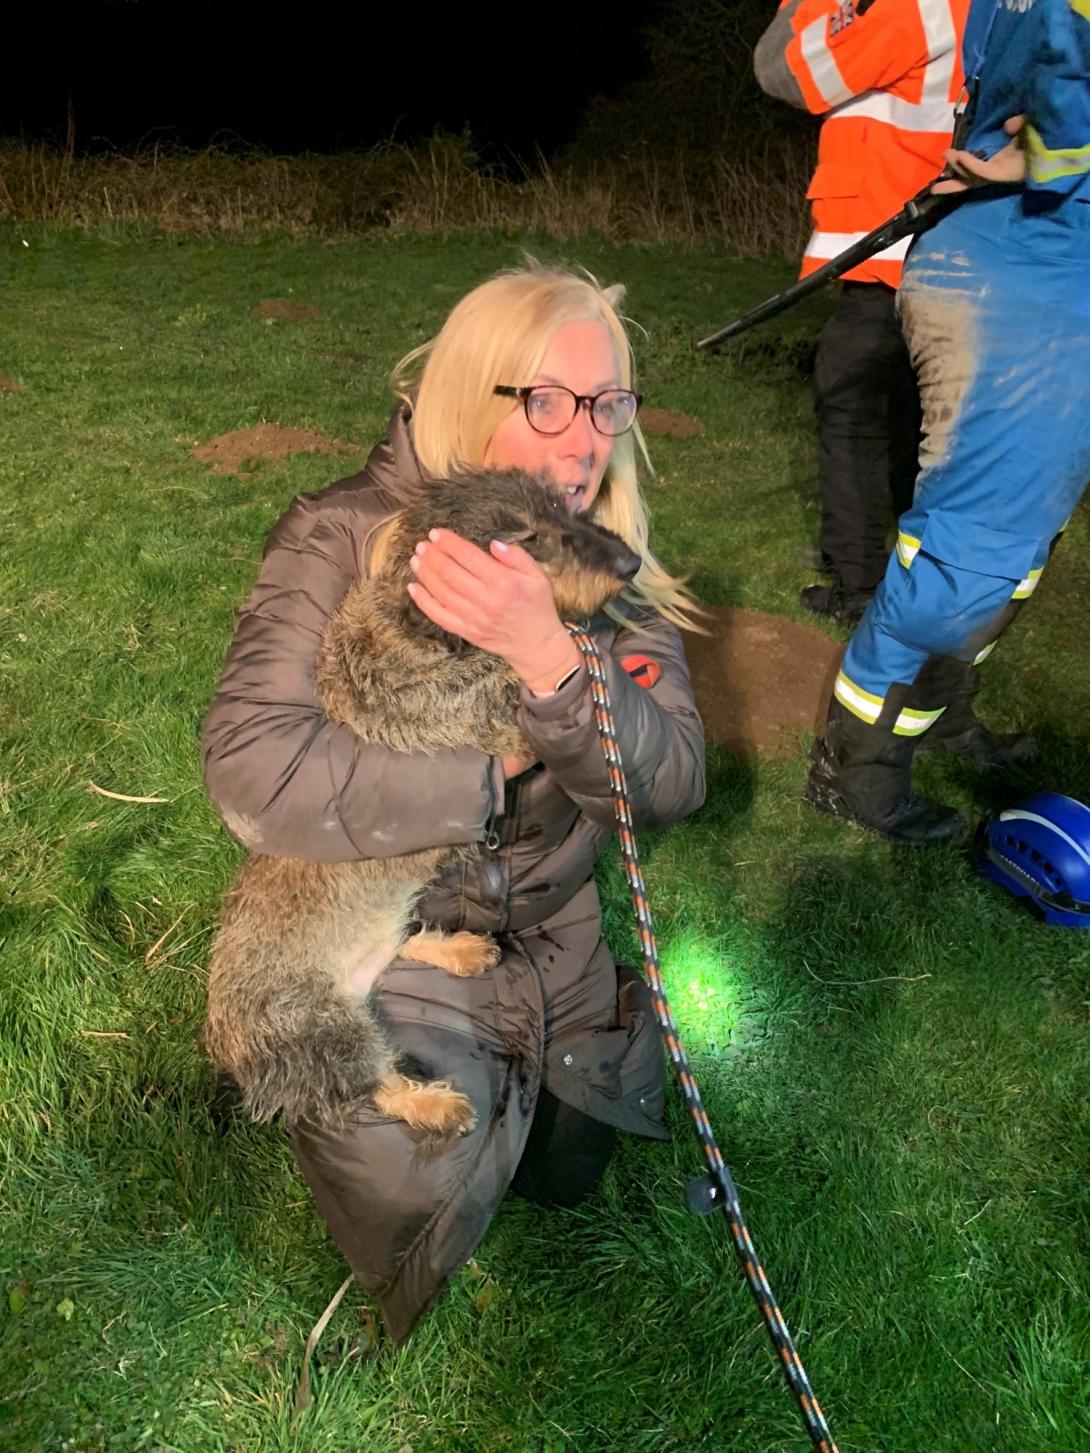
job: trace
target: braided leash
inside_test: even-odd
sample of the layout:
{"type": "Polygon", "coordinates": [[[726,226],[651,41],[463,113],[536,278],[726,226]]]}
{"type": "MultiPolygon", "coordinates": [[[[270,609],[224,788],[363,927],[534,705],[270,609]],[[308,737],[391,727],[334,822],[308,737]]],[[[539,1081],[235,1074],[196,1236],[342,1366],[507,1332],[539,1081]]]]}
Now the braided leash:
{"type": "Polygon", "coordinates": [[[689,1207],[699,1213],[720,1208],[727,1219],[736,1252],[781,1364],[789,1387],[798,1406],[813,1447],[821,1453],[839,1453],[753,1245],[741,1211],[736,1186],[716,1142],[666,998],[648,898],[640,867],[626,784],[603,664],[595,643],[581,626],[565,623],[581,653],[591,681],[595,719],[607,765],[620,842],[635,915],[643,959],[656,1017],[684,1098],[696,1128],[709,1168],[709,1176],[689,1185],[689,1207]]]}

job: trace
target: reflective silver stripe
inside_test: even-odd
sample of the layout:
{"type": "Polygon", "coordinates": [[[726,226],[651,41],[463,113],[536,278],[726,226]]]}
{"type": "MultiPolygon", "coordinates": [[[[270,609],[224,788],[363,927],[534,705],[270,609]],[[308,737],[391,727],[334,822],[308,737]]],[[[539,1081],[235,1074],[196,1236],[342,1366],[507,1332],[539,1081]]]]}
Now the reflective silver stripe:
{"type": "Polygon", "coordinates": [[[1057,835],[1065,842],[1090,866],[1090,856],[1084,848],[1074,839],[1054,823],[1037,814],[1019,809],[1011,809],[999,813],[999,821],[1023,820],[1033,822],[1046,827],[1057,835]]]}
{"type": "Polygon", "coordinates": [[[973,661],[972,665],[978,665],[984,661],[991,653],[995,648],[998,643],[998,638],[985,646],[976,656],[973,661]]]}
{"type": "Polygon", "coordinates": [[[837,675],[834,691],[837,700],[856,716],[870,724],[875,724],[884,704],[884,699],[868,692],[857,686],[841,670],[837,675]]]}
{"type": "Polygon", "coordinates": [[[826,43],[828,16],[823,16],[805,27],[800,36],[801,51],[814,85],[826,103],[827,109],[831,110],[852,96],[852,89],[846,85],[834,58],[826,43]]]}
{"type": "Polygon", "coordinates": [[[944,706],[934,710],[925,712],[913,709],[904,709],[898,716],[892,728],[894,734],[905,736],[923,735],[946,710],[944,706]]]}
{"type": "Polygon", "coordinates": [[[958,38],[949,0],[919,0],[919,11],[926,38],[929,60],[926,70],[921,96],[921,108],[929,110],[935,108],[940,115],[944,106],[949,108],[951,129],[954,100],[951,95],[957,56],[958,38]]]}
{"type": "MultiPolygon", "coordinates": [[[[805,251],[805,256],[826,260],[835,257],[868,234],[862,232],[842,233],[815,231],[811,236],[805,251]]],[[[900,262],[906,257],[912,238],[908,236],[874,255],[876,260],[900,262]]]]}
{"type": "Polygon", "coordinates": [[[1027,598],[1032,595],[1038,585],[1044,566],[1031,571],[1017,586],[1013,592],[1012,599],[1018,600],[1027,598]]]}
{"type": "MultiPolygon", "coordinates": [[[[885,699],[873,693],[867,692],[852,682],[841,669],[837,676],[834,689],[835,698],[848,710],[862,720],[872,725],[876,723],[885,703],[885,699]]],[[[899,713],[891,731],[898,735],[909,736],[923,735],[945,711],[944,707],[928,711],[906,708],[899,713]]]]}
{"type": "Polygon", "coordinates": [[[896,551],[898,558],[903,567],[909,569],[920,548],[920,540],[900,530],[897,538],[896,551]]]}
{"type": "Polygon", "coordinates": [[[912,102],[899,97],[887,90],[869,91],[838,108],[835,115],[884,122],[902,130],[913,132],[939,133],[952,131],[954,102],[951,96],[957,56],[957,33],[949,0],[918,0],[919,13],[925,35],[928,59],[924,72],[920,101],[912,102]]]}
{"type": "Polygon", "coordinates": [[[868,119],[889,124],[900,130],[917,133],[951,133],[953,128],[954,102],[944,97],[941,101],[929,97],[918,103],[905,100],[885,91],[869,91],[837,108],[833,114],[837,118],[868,119]]]}

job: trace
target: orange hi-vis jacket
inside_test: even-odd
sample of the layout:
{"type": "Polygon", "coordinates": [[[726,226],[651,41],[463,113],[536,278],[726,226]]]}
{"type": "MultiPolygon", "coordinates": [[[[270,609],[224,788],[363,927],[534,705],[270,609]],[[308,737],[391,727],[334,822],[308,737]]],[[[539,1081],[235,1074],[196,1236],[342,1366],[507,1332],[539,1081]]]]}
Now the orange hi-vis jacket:
{"type": "MultiPolygon", "coordinates": [[[[825,116],[819,139],[818,164],[808,190],[815,230],[806,246],[801,272],[804,277],[889,218],[942,170],[953,127],[953,110],[963,88],[961,46],[970,0],[875,0],[859,14],[855,0],[802,0],[791,19],[792,36],[784,58],[810,111],[825,116]]],[[[844,275],[847,280],[884,283],[897,288],[910,241],[907,237],[844,275]]]]}

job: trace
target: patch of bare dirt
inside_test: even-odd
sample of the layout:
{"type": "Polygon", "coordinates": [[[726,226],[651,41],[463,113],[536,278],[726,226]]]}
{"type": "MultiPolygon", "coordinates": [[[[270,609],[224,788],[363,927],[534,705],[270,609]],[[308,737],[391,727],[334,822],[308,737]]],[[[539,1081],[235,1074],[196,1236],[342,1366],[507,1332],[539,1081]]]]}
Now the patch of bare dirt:
{"type": "Polygon", "coordinates": [[[22,382],[2,375],[0,375],[0,391],[14,391],[23,390],[25,386],[22,382]]]}
{"type": "Polygon", "coordinates": [[[335,454],[351,451],[356,447],[313,431],[263,422],[247,429],[235,430],[213,438],[191,449],[190,454],[194,458],[211,465],[211,472],[219,474],[243,474],[248,463],[253,467],[264,461],[278,461],[300,453],[335,454]]]}
{"type": "Polygon", "coordinates": [[[298,323],[314,321],[319,317],[319,311],[316,307],[300,304],[288,299],[269,299],[264,300],[251,310],[253,318],[298,323]]]}
{"type": "Polygon", "coordinates": [[[326,358],[339,367],[361,366],[368,361],[368,355],[357,351],[323,348],[307,350],[313,355],[326,358]]]}
{"type": "Polygon", "coordinates": [[[653,437],[689,438],[704,433],[704,424],[692,416],[661,409],[649,408],[640,410],[639,417],[640,428],[647,435],[653,437]]]}
{"type": "Polygon", "coordinates": [[[798,734],[818,731],[845,646],[815,628],[776,615],[719,606],[709,608],[711,637],[686,634],[685,643],[696,700],[708,738],[741,755],[792,756],[799,750],[798,734]]]}

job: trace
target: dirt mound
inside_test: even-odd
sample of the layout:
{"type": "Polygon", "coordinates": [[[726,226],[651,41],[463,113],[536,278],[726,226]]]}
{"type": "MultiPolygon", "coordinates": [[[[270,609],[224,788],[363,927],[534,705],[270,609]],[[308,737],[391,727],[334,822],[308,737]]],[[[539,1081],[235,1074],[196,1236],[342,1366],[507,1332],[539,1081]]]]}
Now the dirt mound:
{"type": "Polygon", "coordinates": [[[290,322],[309,322],[318,318],[319,310],[315,307],[300,304],[288,299],[266,299],[251,310],[251,316],[257,319],[266,319],[290,322]]]}
{"type": "Polygon", "coordinates": [[[712,636],[685,635],[685,647],[692,673],[695,697],[709,738],[740,754],[785,757],[798,752],[798,733],[817,730],[845,647],[819,630],[770,613],[710,606],[712,636]]]}
{"type": "Polygon", "coordinates": [[[653,437],[689,438],[704,433],[704,424],[697,419],[683,414],[654,408],[640,410],[639,417],[640,428],[647,435],[653,437]]]}
{"type": "Polygon", "coordinates": [[[25,386],[17,380],[1,375],[0,376],[0,391],[11,391],[22,390],[25,386]]]}
{"type": "Polygon", "coordinates": [[[365,364],[368,360],[368,355],[361,352],[328,348],[308,349],[310,355],[327,358],[339,367],[359,366],[365,364]]]}
{"type": "Polygon", "coordinates": [[[354,446],[313,431],[264,422],[246,429],[235,430],[213,438],[191,449],[190,456],[211,465],[213,474],[244,474],[246,462],[277,461],[301,453],[334,454],[352,451],[354,446]]]}

